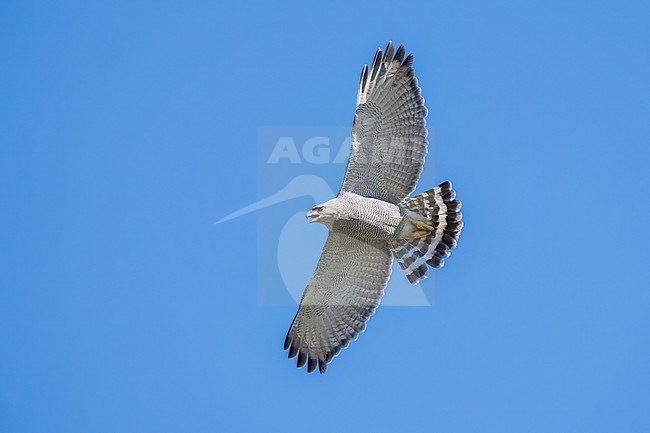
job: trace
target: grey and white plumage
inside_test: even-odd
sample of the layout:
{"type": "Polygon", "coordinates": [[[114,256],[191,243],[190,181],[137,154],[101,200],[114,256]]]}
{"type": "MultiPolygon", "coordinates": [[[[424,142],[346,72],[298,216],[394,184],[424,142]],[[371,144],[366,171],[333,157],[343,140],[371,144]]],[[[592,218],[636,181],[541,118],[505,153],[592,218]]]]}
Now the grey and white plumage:
{"type": "Polygon", "coordinates": [[[455,247],[462,228],[460,205],[449,181],[409,199],[420,176],[427,149],[426,108],[412,68],[413,55],[405,56],[404,47],[400,45],[396,51],[390,41],[385,50],[378,49],[370,67],[364,65],[360,79],[352,131],[352,145],[344,180],[337,197],[313,208],[307,213],[311,220],[328,226],[329,234],[314,274],[305,288],[298,311],[291,325],[284,343],[290,358],[297,356],[297,367],[307,366],[309,373],[318,367],[322,374],[330,361],[365,329],[366,322],[379,304],[390,275],[393,255],[411,283],[427,277],[427,265],[439,269],[455,247]]]}

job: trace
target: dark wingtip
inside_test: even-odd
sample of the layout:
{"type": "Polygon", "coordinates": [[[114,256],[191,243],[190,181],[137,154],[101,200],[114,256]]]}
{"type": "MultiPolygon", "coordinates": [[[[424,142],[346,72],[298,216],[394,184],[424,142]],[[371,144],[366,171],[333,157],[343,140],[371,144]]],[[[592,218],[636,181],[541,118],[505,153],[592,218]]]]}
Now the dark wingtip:
{"type": "Polygon", "coordinates": [[[384,61],[388,62],[392,61],[393,56],[394,52],[392,41],[389,41],[384,51],[384,61]]]}
{"type": "Polygon", "coordinates": [[[315,370],[318,363],[318,361],[317,359],[310,356],[308,358],[307,368],[307,372],[310,373],[314,371],[315,370]]]}
{"type": "Polygon", "coordinates": [[[291,343],[290,349],[288,354],[288,358],[290,359],[294,357],[298,354],[298,350],[299,346],[295,341],[291,343]]]}
{"type": "Polygon", "coordinates": [[[286,337],[284,341],[283,349],[285,350],[289,349],[290,346],[292,341],[292,337],[291,332],[289,332],[286,337]]]}
{"type": "Polygon", "coordinates": [[[305,353],[301,351],[299,351],[298,354],[297,363],[297,367],[300,368],[304,366],[307,360],[307,357],[305,353]]]}
{"type": "Polygon", "coordinates": [[[379,47],[376,52],[368,72],[368,82],[371,82],[376,79],[378,75],[381,68],[382,55],[382,51],[379,47]]]}
{"type": "Polygon", "coordinates": [[[405,53],[405,49],[403,45],[400,45],[395,53],[394,58],[396,60],[401,64],[403,64],[404,57],[405,53]]]}
{"type": "Polygon", "coordinates": [[[413,62],[413,54],[409,54],[406,58],[402,63],[402,66],[408,68],[409,68],[412,66],[413,62]]]}

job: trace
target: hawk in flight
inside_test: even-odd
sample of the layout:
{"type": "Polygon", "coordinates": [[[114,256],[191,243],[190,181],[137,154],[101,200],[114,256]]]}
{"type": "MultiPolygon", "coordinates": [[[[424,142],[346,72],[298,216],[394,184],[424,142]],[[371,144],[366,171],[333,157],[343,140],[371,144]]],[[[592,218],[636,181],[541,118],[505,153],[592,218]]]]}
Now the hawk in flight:
{"type": "Polygon", "coordinates": [[[455,193],[449,181],[409,198],[415,188],[422,169],[427,149],[426,106],[412,68],[413,55],[405,56],[405,49],[401,45],[396,49],[390,41],[385,50],[378,49],[370,67],[364,65],[360,78],[352,134],[351,150],[342,186],[336,197],[311,209],[307,214],[310,221],[325,224],[329,233],[315,272],[305,288],[298,310],[284,342],[289,358],[297,357],[297,366],[324,373],[329,362],[365,329],[366,322],[379,304],[390,276],[392,259],[396,259],[409,281],[414,284],[427,276],[427,265],[440,269],[455,247],[462,228],[461,202],[455,199],[455,193]]]}

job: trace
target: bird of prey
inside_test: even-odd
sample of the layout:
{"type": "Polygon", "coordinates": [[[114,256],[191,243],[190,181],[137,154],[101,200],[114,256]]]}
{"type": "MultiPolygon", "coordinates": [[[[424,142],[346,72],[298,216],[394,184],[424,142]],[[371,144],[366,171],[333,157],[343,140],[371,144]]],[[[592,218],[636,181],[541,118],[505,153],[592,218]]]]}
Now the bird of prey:
{"type": "Polygon", "coordinates": [[[289,358],[297,357],[297,366],[324,373],[329,362],[365,329],[366,322],[379,304],[391,272],[391,264],[394,256],[410,282],[414,283],[427,276],[427,265],[439,269],[455,247],[463,226],[460,201],[455,199],[455,193],[449,180],[414,197],[409,197],[418,182],[427,150],[426,106],[412,68],[413,55],[406,56],[402,44],[396,49],[390,41],[385,50],[378,49],[370,66],[364,65],[359,79],[356,107],[352,128],[351,150],[343,182],[338,196],[311,209],[307,214],[310,221],[324,224],[328,229],[328,236],[314,274],[304,290],[298,310],[284,342],[289,358]]]}

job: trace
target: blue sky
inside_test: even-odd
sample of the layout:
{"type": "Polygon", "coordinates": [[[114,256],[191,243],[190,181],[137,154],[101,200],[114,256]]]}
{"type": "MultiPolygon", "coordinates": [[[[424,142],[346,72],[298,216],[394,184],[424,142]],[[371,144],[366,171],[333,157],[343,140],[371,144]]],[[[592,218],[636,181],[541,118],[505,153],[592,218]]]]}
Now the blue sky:
{"type": "MultiPolygon", "coordinates": [[[[650,427],[650,319],[648,252],[650,102],[650,6],[641,1],[509,1],[332,2],[307,6],[302,2],[243,4],[148,2],[2,2],[0,15],[0,243],[0,432],[216,432],[300,430],[487,432],[647,432],[650,427]],[[381,307],[359,339],[335,359],[324,377],[299,371],[280,348],[296,305],[269,305],[259,300],[260,287],[267,279],[257,265],[261,250],[258,212],[215,226],[215,221],[259,198],[258,185],[273,181],[257,168],[259,127],[345,127],[351,123],[359,70],[389,38],[415,54],[415,67],[429,110],[428,120],[434,142],[419,189],[451,178],[464,205],[466,228],[446,267],[423,285],[432,307],[381,307]]],[[[333,167],[325,179],[335,191],[344,168],[333,167]]],[[[309,209],[308,200],[287,202],[291,209],[309,209]]],[[[280,204],[265,211],[269,216],[284,209],[280,204]]]]}

